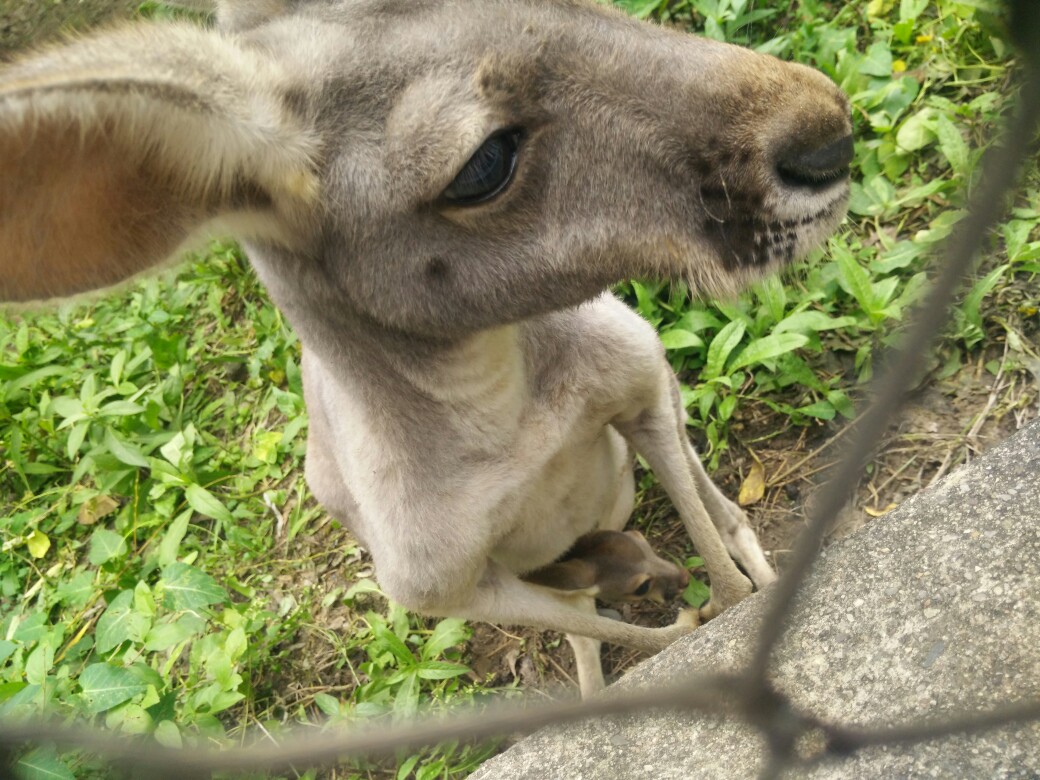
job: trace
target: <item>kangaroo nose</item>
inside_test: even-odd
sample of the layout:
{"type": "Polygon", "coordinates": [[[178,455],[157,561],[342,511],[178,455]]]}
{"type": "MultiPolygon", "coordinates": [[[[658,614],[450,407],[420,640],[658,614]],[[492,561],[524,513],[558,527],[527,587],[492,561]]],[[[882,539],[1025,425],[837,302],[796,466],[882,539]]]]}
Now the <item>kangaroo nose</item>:
{"type": "Polygon", "coordinates": [[[800,187],[823,187],[847,177],[854,154],[853,138],[850,134],[839,139],[807,150],[803,144],[792,147],[782,154],[777,164],[777,171],[782,181],[789,186],[800,187]]]}
{"type": "Polygon", "coordinates": [[[678,570],[677,582],[673,583],[668,589],[666,596],[668,600],[673,599],[684,591],[692,578],[686,569],[677,566],[678,570]]]}

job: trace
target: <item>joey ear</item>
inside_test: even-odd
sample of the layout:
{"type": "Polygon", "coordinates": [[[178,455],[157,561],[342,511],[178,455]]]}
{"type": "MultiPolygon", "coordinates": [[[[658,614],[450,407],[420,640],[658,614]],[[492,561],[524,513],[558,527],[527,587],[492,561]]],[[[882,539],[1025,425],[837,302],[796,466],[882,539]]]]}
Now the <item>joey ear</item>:
{"type": "MultiPolygon", "coordinates": [[[[571,559],[551,564],[524,575],[522,579],[531,583],[562,591],[582,591],[597,588],[597,569],[590,562],[580,559],[571,559]]],[[[593,591],[590,595],[596,595],[593,591]]]]}
{"type": "Polygon", "coordinates": [[[29,301],[75,294],[116,284],[173,256],[190,241],[217,232],[290,244],[314,210],[319,187],[314,168],[315,144],[307,129],[299,125],[280,100],[283,79],[273,63],[242,49],[223,36],[188,25],[140,25],[55,48],[0,71],[0,301],[29,301]]]}

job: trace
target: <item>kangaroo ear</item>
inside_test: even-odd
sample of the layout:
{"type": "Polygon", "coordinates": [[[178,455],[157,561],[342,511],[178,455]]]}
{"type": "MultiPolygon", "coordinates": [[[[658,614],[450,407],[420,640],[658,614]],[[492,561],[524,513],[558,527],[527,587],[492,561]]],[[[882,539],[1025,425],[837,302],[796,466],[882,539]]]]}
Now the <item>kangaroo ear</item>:
{"type": "Polygon", "coordinates": [[[215,232],[284,243],[301,234],[300,223],[314,213],[318,193],[313,139],[286,107],[284,79],[271,61],[240,48],[222,35],[185,24],[132,27],[51,50],[0,71],[0,300],[27,301],[71,295],[115,284],[176,255],[187,243],[215,232]]]}
{"type": "Polygon", "coordinates": [[[524,575],[522,579],[528,582],[557,590],[570,592],[579,591],[586,591],[586,595],[596,595],[599,589],[597,585],[597,568],[587,561],[580,559],[571,559],[551,564],[524,575]]]}

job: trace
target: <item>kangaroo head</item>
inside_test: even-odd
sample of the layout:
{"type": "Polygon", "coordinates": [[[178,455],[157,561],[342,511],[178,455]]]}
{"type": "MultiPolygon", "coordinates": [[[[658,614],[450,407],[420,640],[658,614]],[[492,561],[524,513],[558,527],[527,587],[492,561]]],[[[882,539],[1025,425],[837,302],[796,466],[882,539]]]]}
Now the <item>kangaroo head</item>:
{"type": "Polygon", "coordinates": [[[556,590],[591,595],[608,602],[635,602],[647,600],[663,603],[681,593],[689,583],[690,577],[685,569],[656,555],[641,533],[633,530],[624,532],[614,531],[596,531],[583,535],[560,560],[524,575],[526,581],[556,590]]]}
{"type": "Polygon", "coordinates": [[[130,26],[39,53],[0,71],[0,259],[0,299],[23,301],[70,295],[115,283],[170,257],[201,236],[227,231],[245,240],[263,281],[300,330],[349,318],[408,335],[449,338],[580,302],[630,276],[686,279],[697,292],[726,293],[806,253],[833,230],[844,214],[851,143],[847,101],[825,77],[807,68],[633,20],[596,3],[573,0],[237,0],[218,5],[219,32],[178,24],[130,26]]]}

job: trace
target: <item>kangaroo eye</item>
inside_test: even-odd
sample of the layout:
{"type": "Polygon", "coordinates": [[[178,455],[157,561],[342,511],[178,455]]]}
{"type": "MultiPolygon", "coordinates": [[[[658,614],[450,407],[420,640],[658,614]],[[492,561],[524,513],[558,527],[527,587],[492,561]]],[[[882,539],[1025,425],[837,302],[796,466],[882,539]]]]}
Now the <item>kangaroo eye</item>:
{"type": "Polygon", "coordinates": [[[645,596],[649,591],[651,587],[652,583],[652,579],[647,579],[636,588],[633,592],[635,596],[645,596]]]}
{"type": "Polygon", "coordinates": [[[490,136],[472,156],[443,194],[444,198],[451,203],[458,205],[473,205],[489,200],[504,190],[509,184],[515,172],[521,135],[520,129],[508,129],[490,136]]]}

